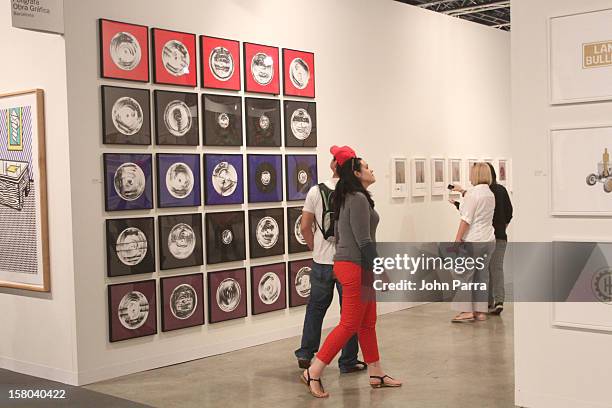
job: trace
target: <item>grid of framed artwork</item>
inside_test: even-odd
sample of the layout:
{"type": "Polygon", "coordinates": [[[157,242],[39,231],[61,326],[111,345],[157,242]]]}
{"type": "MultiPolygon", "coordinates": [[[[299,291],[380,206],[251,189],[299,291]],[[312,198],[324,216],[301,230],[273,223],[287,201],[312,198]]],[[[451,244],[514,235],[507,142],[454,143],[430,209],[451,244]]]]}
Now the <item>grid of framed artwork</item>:
{"type": "Polygon", "coordinates": [[[105,220],[108,290],[109,336],[110,342],[158,334],[158,319],[164,332],[202,325],[230,320],[263,313],[305,304],[310,290],[310,259],[293,259],[310,255],[299,228],[301,207],[287,208],[286,202],[303,200],[309,188],[317,183],[317,139],[314,54],[274,46],[99,19],[102,143],[113,148],[103,153],[105,220]],[[140,281],[112,284],[113,277],[140,276],[140,281]],[[132,211],[133,217],[115,211],[132,211]],[[131,86],[119,81],[140,82],[131,86]]]}

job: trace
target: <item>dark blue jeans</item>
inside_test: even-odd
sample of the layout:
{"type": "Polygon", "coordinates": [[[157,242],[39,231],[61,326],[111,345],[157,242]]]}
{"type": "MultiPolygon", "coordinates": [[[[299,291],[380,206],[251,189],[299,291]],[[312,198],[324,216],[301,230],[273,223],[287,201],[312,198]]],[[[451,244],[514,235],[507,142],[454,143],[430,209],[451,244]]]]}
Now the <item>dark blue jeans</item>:
{"type": "MultiPolygon", "coordinates": [[[[311,360],[319,348],[321,337],[322,323],[327,310],[332,301],[333,297],[334,285],[339,295],[341,306],[342,291],[342,287],[338,281],[334,278],[332,265],[319,264],[314,261],[310,277],[311,289],[309,302],[306,309],[301,343],[301,347],[294,352],[297,358],[302,359],[311,360]]],[[[353,366],[357,363],[358,343],[357,335],[354,335],[347,343],[343,349],[338,361],[341,372],[342,371],[353,366]]]]}

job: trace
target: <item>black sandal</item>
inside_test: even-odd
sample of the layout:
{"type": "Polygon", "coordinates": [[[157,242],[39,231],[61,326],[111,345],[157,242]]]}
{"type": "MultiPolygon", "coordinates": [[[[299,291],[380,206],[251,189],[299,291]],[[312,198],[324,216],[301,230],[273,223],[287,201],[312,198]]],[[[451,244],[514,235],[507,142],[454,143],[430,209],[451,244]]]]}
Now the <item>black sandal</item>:
{"type": "Polygon", "coordinates": [[[342,374],[346,374],[351,373],[358,372],[366,370],[368,366],[365,362],[358,360],[357,361],[354,365],[353,365],[347,368],[340,370],[342,374]]]}
{"type": "Polygon", "coordinates": [[[399,387],[403,384],[393,384],[387,383],[383,380],[386,378],[389,378],[393,380],[393,378],[387,375],[383,375],[385,376],[370,376],[371,380],[373,378],[378,380],[381,382],[375,384],[371,383],[370,382],[371,387],[377,389],[375,388],[394,387],[399,387]]]}
{"type": "Polygon", "coordinates": [[[318,379],[312,378],[310,377],[309,368],[306,371],[308,377],[306,378],[302,372],[301,378],[300,376],[302,382],[306,385],[311,395],[317,398],[325,398],[329,397],[329,394],[325,392],[323,385],[320,378],[318,379]],[[310,385],[310,383],[313,381],[319,382],[321,386],[321,390],[322,394],[316,394],[312,389],[310,385]]]}

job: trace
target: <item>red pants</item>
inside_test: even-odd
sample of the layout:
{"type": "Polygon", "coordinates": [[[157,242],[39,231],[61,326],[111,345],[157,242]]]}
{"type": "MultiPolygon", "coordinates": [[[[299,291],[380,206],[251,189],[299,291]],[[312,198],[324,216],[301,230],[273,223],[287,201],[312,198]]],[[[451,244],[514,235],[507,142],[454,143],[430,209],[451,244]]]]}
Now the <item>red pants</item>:
{"type": "Polygon", "coordinates": [[[375,326],[376,322],[376,304],[375,300],[365,302],[361,295],[362,271],[360,265],[345,261],[336,261],[334,265],[334,272],[336,277],[342,285],[342,306],[340,322],[327,337],[321,349],[317,354],[318,359],[328,365],[353,335],[357,333],[364,360],[367,364],[379,361],[379,356],[375,326]]]}

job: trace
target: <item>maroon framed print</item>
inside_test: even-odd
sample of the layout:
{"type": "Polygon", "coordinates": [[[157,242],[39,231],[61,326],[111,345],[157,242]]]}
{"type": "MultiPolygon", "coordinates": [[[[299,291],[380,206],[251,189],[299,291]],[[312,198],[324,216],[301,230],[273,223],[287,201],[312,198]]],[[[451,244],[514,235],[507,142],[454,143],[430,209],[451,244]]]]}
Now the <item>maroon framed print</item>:
{"type": "Polygon", "coordinates": [[[244,73],[245,92],[262,93],[278,95],[280,93],[279,70],[278,51],[277,47],[262,45],[251,43],[244,43],[244,73]]]}
{"type": "Polygon", "coordinates": [[[149,54],[148,27],[140,25],[126,23],[103,19],[99,19],[100,56],[100,74],[102,78],[130,80],[134,81],[145,82],[149,82],[149,54]]]}
{"type": "Polygon", "coordinates": [[[154,53],[153,64],[154,82],[157,84],[164,84],[186,86],[193,87],[197,87],[197,74],[196,38],[195,34],[152,28],[153,55],[154,53]]]}
{"type": "Polygon", "coordinates": [[[253,315],[284,309],[287,307],[286,294],[286,267],[285,263],[277,263],[275,264],[251,267],[251,310],[253,315]]]}
{"type": "Polygon", "coordinates": [[[160,282],[161,309],[162,331],[170,331],[190,327],[202,325],[205,323],[204,316],[203,275],[200,273],[195,274],[162,278],[160,282]]]}
{"type": "Polygon", "coordinates": [[[304,305],[308,303],[310,296],[311,285],[310,282],[310,275],[312,268],[313,259],[305,259],[307,260],[291,261],[289,263],[288,277],[289,289],[289,301],[290,307],[294,307],[304,305]]]}
{"type": "Polygon", "coordinates": [[[201,74],[201,81],[202,87],[208,88],[240,91],[241,87],[240,78],[241,74],[240,51],[240,45],[238,41],[207,36],[200,36],[201,74]]]}
{"type": "Polygon", "coordinates": [[[283,49],[283,61],[284,95],[311,98],[315,98],[315,76],[314,53],[287,49],[283,49]]]}
{"type": "Polygon", "coordinates": [[[156,334],[157,332],[156,285],[155,280],[146,280],[144,281],[110,285],[108,287],[109,341],[113,342],[156,334]]]}
{"type": "Polygon", "coordinates": [[[246,268],[214,272],[208,272],[208,303],[209,323],[215,323],[245,317],[247,316],[246,268]]]}

